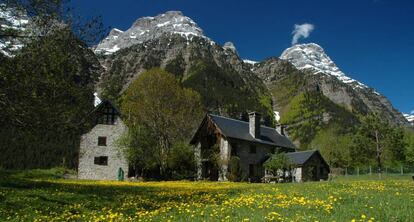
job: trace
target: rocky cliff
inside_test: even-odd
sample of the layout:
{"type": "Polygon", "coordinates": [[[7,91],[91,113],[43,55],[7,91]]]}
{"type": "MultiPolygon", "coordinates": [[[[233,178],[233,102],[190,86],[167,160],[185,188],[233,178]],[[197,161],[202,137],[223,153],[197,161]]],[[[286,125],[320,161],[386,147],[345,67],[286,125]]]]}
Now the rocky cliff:
{"type": "MultiPolygon", "coordinates": [[[[142,72],[153,67],[161,67],[176,75],[183,84],[196,90],[202,95],[205,106],[211,111],[240,118],[245,111],[258,110],[265,113],[267,123],[273,123],[275,113],[280,114],[282,123],[288,113],[292,111],[292,101],[300,100],[301,96],[313,100],[309,96],[317,97],[318,107],[306,107],[310,109],[319,109],[312,118],[327,124],[332,120],[340,119],[351,124],[356,123],[360,115],[364,115],[372,111],[381,113],[384,118],[397,125],[408,125],[409,123],[399,111],[394,108],[388,99],[373,89],[356,80],[348,77],[340,70],[319,45],[315,44],[296,45],[284,51],[280,57],[273,57],[260,62],[241,60],[233,43],[228,42],[221,46],[205,36],[201,28],[192,20],[180,12],[172,11],[153,17],[146,17],[139,19],[127,30],[123,31],[115,29],[99,44],[94,49],[106,71],[103,74],[98,88],[101,95],[108,98],[115,99],[142,72]]],[[[295,123],[301,123],[300,118],[295,118],[295,123]]]]}
{"type": "Polygon", "coordinates": [[[102,75],[98,90],[100,95],[107,98],[114,99],[142,72],[154,67],[161,67],[174,74],[186,86],[192,88],[201,94],[204,104],[209,111],[239,118],[244,116],[246,112],[256,110],[263,113],[267,124],[274,124],[274,119],[272,109],[272,103],[270,94],[261,79],[251,71],[249,66],[244,63],[239,57],[235,46],[231,43],[226,43],[224,47],[204,36],[203,32],[192,20],[178,12],[169,12],[153,17],[147,17],[137,20],[130,29],[122,33],[112,31],[109,37],[96,46],[95,51],[99,57],[102,64],[106,71],[102,75]],[[147,30],[140,35],[131,39],[131,35],[137,34],[139,30],[147,30]],[[120,49],[107,51],[103,49],[111,49],[115,46],[120,49]],[[119,37],[113,38],[114,34],[119,37]]]}
{"type": "Polygon", "coordinates": [[[366,112],[378,112],[385,118],[398,125],[407,125],[407,122],[402,113],[395,109],[387,98],[372,88],[360,82],[349,77],[341,71],[319,45],[313,43],[309,44],[296,45],[285,50],[280,57],[282,59],[291,62],[297,69],[309,72],[315,80],[317,85],[325,96],[335,103],[345,107],[350,111],[360,114],[366,114],[366,112]]]}
{"type": "Polygon", "coordinates": [[[13,54],[24,46],[24,39],[22,36],[26,35],[30,26],[29,17],[21,10],[16,10],[18,9],[8,7],[4,4],[0,4],[0,53],[7,56],[12,56],[13,54]]]}

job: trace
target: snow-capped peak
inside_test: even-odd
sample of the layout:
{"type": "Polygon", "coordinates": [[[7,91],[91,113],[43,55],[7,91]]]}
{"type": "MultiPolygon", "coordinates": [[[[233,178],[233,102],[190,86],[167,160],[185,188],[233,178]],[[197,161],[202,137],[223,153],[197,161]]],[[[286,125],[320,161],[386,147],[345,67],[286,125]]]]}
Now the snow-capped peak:
{"type": "Polygon", "coordinates": [[[236,47],[235,46],[232,42],[227,42],[223,45],[223,49],[232,51],[233,53],[238,54],[237,51],[236,47]]]}
{"type": "Polygon", "coordinates": [[[403,114],[406,119],[412,124],[410,125],[414,125],[414,114],[403,114]]]}
{"type": "Polygon", "coordinates": [[[121,49],[156,38],[166,33],[174,34],[178,34],[185,37],[188,40],[192,40],[193,37],[196,36],[208,39],[208,38],[204,36],[202,29],[190,18],[185,16],[179,11],[167,11],[169,12],[152,17],[144,17],[137,19],[128,30],[124,31],[117,29],[111,30],[110,34],[96,46],[95,51],[96,53],[111,54],[121,49]]]}
{"type": "MultiPolygon", "coordinates": [[[[298,44],[291,47],[285,50],[279,58],[290,61],[295,67],[302,70],[307,69],[313,70],[315,74],[321,73],[334,76],[341,81],[350,85],[354,88],[361,88],[363,89],[368,87],[360,82],[345,75],[336,65],[325,52],[322,47],[317,44],[313,43],[307,44],[298,44]]],[[[374,93],[379,94],[375,90],[374,93]]]]}

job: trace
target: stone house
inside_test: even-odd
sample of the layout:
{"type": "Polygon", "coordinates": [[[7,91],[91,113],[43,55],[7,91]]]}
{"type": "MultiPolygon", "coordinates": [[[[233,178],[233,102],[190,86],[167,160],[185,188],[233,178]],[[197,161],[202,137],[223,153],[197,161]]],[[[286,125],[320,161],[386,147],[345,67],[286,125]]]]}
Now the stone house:
{"type": "Polygon", "coordinates": [[[273,154],[277,152],[294,152],[296,148],[292,142],[283,134],[282,130],[277,129],[260,125],[260,114],[253,112],[249,114],[249,122],[242,121],[225,117],[209,114],[206,115],[196,133],[190,143],[195,146],[195,152],[197,164],[197,178],[224,181],[228,180],[228,174],[230,170],[230,161],[232,156],[237,156],[240,160],[240,166],[244,180],[259,181],[263,177],[265,172],[262,163],[273,154]],[[214,161],[212,156],[218,157],[214,161]]]}
{"type": "Polygon", "coordinates": [[[327,180],[330,172],[329,166],[323,158],[318,150],[308,150],[310,151],[305,151],[290,153],[286,153],[286,155],[291,162],[295,165],[295,169],[293,171],[293,177],[295,182],[312,181],[327,180]]]}
{"type": "Polygon", "coordinates": [[[257,181],[261,181],[265,174],[265,170],[263,165],[273,154],[282,152],[286,153],[298,167],[295,171],[298,181],[303,181],[325,179],[326,171],[329,172],[329,168],[318,151],[306,152],[296,152],[296,147],[285,134],[282,127],[274,128],[260,125],[260,114],[253,112],[249,114],[249,122],[242,121],[225,117],[209,114],[206,115],[190,143],[195,147],[195,153],[197,165],[197,179],[207,179],[217,181],[226,181],[230,172],[231,166],[230,166],[232,157],[237,156],[241,170],[242,180],[257,181]],[[314,177],[305,178],[303,172],[313,169],[316,165],[314,177]]]}
{"type": "MultiPolygon", "coordinates": [[[[330,170],[329,166],[323,158],[318,150],[307,150],[309,151],[304,151],[285,153],[287,158],[294,167],[290,173],[294,182],[316,181],[323,180],[328,180],[330,170]]],[[[266,171],[265,174],[267,176],[271,176],[271,174],[266,171]]],[[[265,161],[268,161],[272,158],[270,158],[265,161]]]]}
{"type": "Polygon", "coordinates": [[[118,177],[118,173],[120,168],[124,171],[125,175],[128,175],[128,163],[125,157],[117,146],[118,140],[127,129],[126,125],[123,122],[119,111],[110,101],[103,101],[91,112],[90,116],[95,122],[94,127],[88,132],[81,137],[79,156],[78,175],[78,179],[105,180],[116,180],[118,177]]]}

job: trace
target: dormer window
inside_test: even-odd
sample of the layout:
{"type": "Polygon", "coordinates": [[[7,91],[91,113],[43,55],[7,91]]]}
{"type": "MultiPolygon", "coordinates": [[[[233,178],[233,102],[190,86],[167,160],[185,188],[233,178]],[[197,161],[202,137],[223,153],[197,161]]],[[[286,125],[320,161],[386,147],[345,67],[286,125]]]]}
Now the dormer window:
{"type": "Polygon", "coordinates": [[[113,107],[107,106],[101,109],[100,115],[98,118],[98,124],[114,125],[116,120],[117,113],[115,109],[113,107]]]}

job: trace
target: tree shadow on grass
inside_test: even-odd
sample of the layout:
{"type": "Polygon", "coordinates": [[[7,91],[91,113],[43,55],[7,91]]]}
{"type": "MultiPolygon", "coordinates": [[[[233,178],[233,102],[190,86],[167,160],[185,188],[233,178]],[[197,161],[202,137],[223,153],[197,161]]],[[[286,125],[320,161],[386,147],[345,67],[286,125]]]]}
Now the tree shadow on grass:
{"type": "MultiPolygon", "coordinates": [[[[28,202],[33,202],[39,210],[48,206],[53,206],[54,209],[63,209],[66,205],[82,204],[83,210],[102,210],[103,207],[108,207],[114,209],[118,209],[125,201],[134,201],[138,208],[150,211],[157,209],[167,202],[176,204],[187,203],[199,200],[206,195],[213,195],[221,192],[225,192],[234,195],[240,192],[233,189],[229,190],[221,189],[206,192],[205,190],[190,190],[186,192],[185,188],[179,187],[158,187],[133,184],[129,185],[126,183],[121,186],[114,185],[92,184],[87,184],[82,181],[71,183],[65,183],[65,181],[55,180],[48,181],[42,180],[38,181],[30,179],[15,178],[10,180],[0,180],[0,188],[7,188],[19,192],[27,198],[28,202]]],[[[30,209],[30,203],[24,203],[18,201],[14,204],[21,204],[30,209]]],[[[130,207],[128,211],[139,210],[130,207]]],[[[217,199],[218,204],[223,200],[217,199]]]]}

